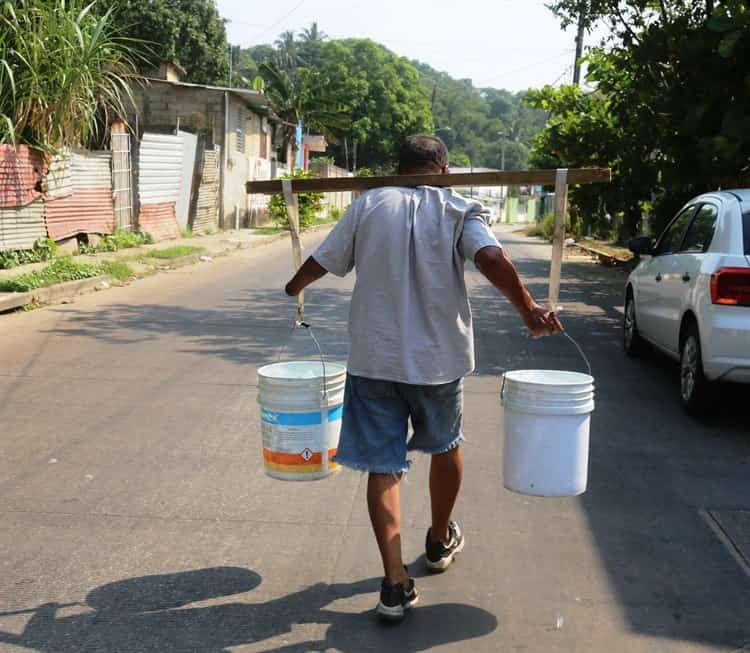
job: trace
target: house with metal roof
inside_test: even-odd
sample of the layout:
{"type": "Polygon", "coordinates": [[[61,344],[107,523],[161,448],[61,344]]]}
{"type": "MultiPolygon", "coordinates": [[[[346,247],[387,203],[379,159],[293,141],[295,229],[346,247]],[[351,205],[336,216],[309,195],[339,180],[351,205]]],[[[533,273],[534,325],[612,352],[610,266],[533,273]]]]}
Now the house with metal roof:
{"type": "MultiPolygon", "coordinates": [[[[143,198],[148,203],[160,204],[158,185],[158,156],[170,156],[167,140],[155,138],[143,140],[144,134],[192,134],[197,138],[194,165],[196,179],[202,175],[208,157],[218,167],[218,226],[226,229],[262,223],[264,208],[253,206],[245,191],[245,183],[249,180],[271,178],[290,165],[291,152],[279,151],[282,122],[273,112],[269,100],[260,92],[254,90],[194,84],[181,81],[179,68],[168,64],[161,67],[158,76],[147,77],[145,85],[134,88],[135,110],[129,121],[139,141],[152,151],[144,160],[155,162],[157,170],[151,174],[149,195],[143,198]]],[[[200,184],[193,184],[191,195],[190,224],[201,218],[195,215],[198,208],[200,184]]],[[[142,154],[133,160],[143,160],[142,154]]],[[[184,165],[182,175],[188,174],[184,165]]]]}

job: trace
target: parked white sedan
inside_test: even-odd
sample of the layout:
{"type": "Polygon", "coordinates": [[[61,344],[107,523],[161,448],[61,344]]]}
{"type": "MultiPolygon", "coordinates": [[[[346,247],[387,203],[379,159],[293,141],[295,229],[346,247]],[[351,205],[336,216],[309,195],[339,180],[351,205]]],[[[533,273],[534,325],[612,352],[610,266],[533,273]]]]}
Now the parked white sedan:
{"type": "Polygon", "coordinates": [[[712,381],[728,381],[750,383],[750,189],[704,194],[690,201],[674,218],[655,243],[649,236],[630,241],[630,249],[642,258],[627,280],[623,337],[625,351],[632,356],[640,354],[646,341],[680,362],[680,387],[683,406],[691,413],[697,413],[708,406],[712,381]]]}

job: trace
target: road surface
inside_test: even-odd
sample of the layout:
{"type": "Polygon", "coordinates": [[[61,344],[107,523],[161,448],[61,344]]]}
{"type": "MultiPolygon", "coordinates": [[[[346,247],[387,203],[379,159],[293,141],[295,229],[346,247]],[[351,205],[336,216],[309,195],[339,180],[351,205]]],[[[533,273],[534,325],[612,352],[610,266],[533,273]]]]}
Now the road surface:
{"type": "MultiPolygon", "coordinates": [[[[0,651],[85,652],[304,652],[308,651],[657,652],[739,651],[750,642],[750,577],[744,557],[750,549],[750,431],[745,391],[727,391],[722,415],[700,423],[679,412],[675,365],[658,357],[645,362],[625,360],[618,345],[623,275],[582,262],[566,263],[562,296],[564,322],[590,356],[597,385],[588,492],[582,498],[538,499],[503,491],[499,473],[502,441],[499,375],[505,369],[537,367],[584,369],[575,348],[563,338],[528,341],[508,305],[473,270],[468,275],[476,321],[478,367],[466,383],[466,479],[456,514],[468,538],[465,551],[446,575],[425,577],[420,559],[428,520],[427,459],[418,457],[404,485],[404,543],[423,599],[400,627],[380,627],[372,615],[382,573],[365,509],[365,476],[348,470],[318,483],[294,484],[271,480],[262,474],[255,368],[278,357],[307,357],[315,353],[305,333],[288,335],[294,305],[280,290],[292,269],[288,242],[281,242],[78,299],[73,303],[0,318],[0,651]]],[[[353,280],[327,277],[308,293],[307,315],[330,358],[345,359],[347,302],[353,280]]],[[[501,228],[500,235],[535,295],[544,298],[549,246],[501,228]]],[[[323,237],[319,233],[306,239],[309,249],[323,237]]]]}

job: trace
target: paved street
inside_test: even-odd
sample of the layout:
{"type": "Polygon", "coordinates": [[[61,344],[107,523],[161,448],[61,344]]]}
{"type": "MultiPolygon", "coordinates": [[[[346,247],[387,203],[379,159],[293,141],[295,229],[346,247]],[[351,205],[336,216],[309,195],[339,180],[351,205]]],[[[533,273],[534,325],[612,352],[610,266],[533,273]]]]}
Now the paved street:
{"type": "MultiPolygon", "coordinates": [[[[420,559],[428,520],[427,459],[418,457],[404,487],[405,554],[418,578],[422,602],[400,627],[382,627],[373,618],[381,571],[365,508],[365,476],[347,470],[322,482],[297,484],[273,481],[262,474],[255,368],[281,354],[295,306],[280,290],[291,271],[290,245],[284,241],[187,268],[37,311],[0,317],[0,651],[81,652],[168,652],[445,651],[553,653],[742,651],[750,642],[750,574],[741,557],[750,554],[750,436],[746,389],[727,389],[721,414],[701,423],[685,417],[679,409],[675,364],[658,357],[645,362],[625,360],[618,345],[623,274],[582,262],[566,263],[562,296],[564,323],[590,356],[598,392],[593,424],[589,491],[581,498],[540,500],[503,491],[499,474],[502,439],[498,375],[505,369],[537,367],[584,369],[574,346],[563,338],[527,341],[509,307],[473,270],[469,275],[476,321],[478,369],[466,383],[466,478],[457,513],[468,539],[465,551],[446,575],[425,577],[420,559]]],[[[330,358],[345,359],[347,303],[352,281],[327,277],[308,293],[307,314],[330,358]]],[[[502,228],[499,233],[533,292],[544,298],[549,247],[502,228]]],[[[310,339],[302,332],[290,340],[285,357],[313,356],[310,339]]],[[[308,251],[323,234],[307,237],[308,251]]]]}

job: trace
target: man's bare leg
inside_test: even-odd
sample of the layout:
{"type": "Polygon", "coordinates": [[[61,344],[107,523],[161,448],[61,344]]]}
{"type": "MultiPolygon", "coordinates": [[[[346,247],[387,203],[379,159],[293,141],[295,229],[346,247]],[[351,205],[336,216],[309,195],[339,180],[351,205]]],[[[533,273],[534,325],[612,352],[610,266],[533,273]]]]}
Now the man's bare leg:
{"type": "Polygon", "coordinates": [[[430,490],[432,514],[432,521],[430,535],[433,540],[448,543],[450,536],[448,526],[455,503],[461,484],[463,473],[463,461],[461,447],[457,446],[449,451],[432,456],[430,471],[430,490]]]}
{"type": "Polygon", "coordinates": [[[400,475],[370,473],[368,480],[367,497],[370,517],[382,558],[386,578],[389,584],[401,583],[404,587],[408,589],[409,579],[403,564],[401,547],[400,526],[400,493],[399,489],[400,475]]]}

